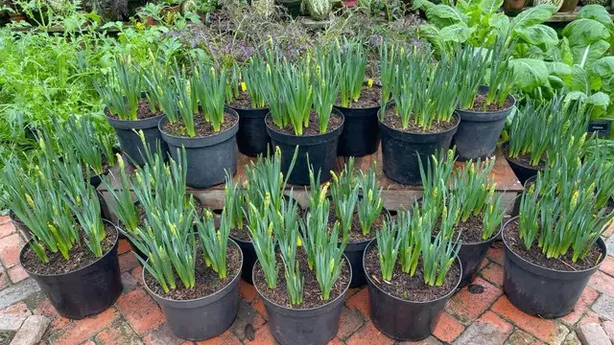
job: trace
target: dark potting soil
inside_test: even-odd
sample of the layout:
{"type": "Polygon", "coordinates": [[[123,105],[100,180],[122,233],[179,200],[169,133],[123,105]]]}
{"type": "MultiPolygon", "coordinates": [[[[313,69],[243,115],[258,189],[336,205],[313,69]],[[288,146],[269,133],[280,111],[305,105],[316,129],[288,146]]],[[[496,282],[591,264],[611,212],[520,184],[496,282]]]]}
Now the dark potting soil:
{"type": "Polygon", "coordinates": [[[349,270],[347,262],[344,260],[341,272],[331,291],[329,301],[322,301],[321,292],[314,271],[309,270],[306,253],[299,248],[297,252],[296,258],[299,263],[300,273],[304,279],[303,294],[303,303],[298,306],[291,306],[289,301],[284,273],[284,268],[282,260],[279,254],[277,256],[277,263],[279,270],[277,288],[274,290],[269,289],[261,265],[255,265],[254,283],[257,287],[259,292],[263,294],[267,299],[277,304],[288,308],[299,309],[305,309],[317,307],[323,305],[332,301],[344,292],[349,283],[349,270]]]}
{"type": "MultiPolygon", "coordinates": [[[[350,243],[356,243],[371,240],[375,237],[375,232],[381,229],[386,216],[386,211],[382,210],[381,215],[377,218],[372,226],[370,233],[366,237],[362,234],[358,212],[353,213],[352,225],[349,234],[350,239],[349,240],[350,243]]],[[[334,204],[331,203],[329,212],[328,225],[331,230],[336,221],[339,220],[337,217],[334,204]]],[[[339,237],[341,241],[343,235],[340,230],[339,237]]]]}
{"type": "MultiPolygon", "coordinates": [[[[194,125],[196,134],[195,137],[206,137],[218,134],[234,126],[238,119],[236,116],[227,112],[224,112],[224,119],[219,132],[215,132],[211,124],[205,120],[204,115],[201,113],[194,115],[194,125]]],[[[174,136],[184,137],[188,137],[186,128],[182,122],[180,121],[176,123],[171,123],[167,121],[163,127],[164,131],[174,136]]]]}
{"type": "Polygon", "coordinates": [[[146,272],[144,276],[146,285],[151,291],[164,298],[174,300],[191,300],[201,298],[212,294],[219,291],[224,287],[231,282],[241,269],[241,254],[239,249],[234,245],[229,242],[227,253],[227,277],[221,280],[216,272],[210,267],[207,267],[203,259],[203,253],[201,243],[197,241],[195,282],[195,286],[189,290],[182,286],[182,282],[176,274],[177,288],[166,293],[152,275],[146,272]]]}
{"type": "MultiPolygon", "coordinates": [[[[308,128],[303,128],[303,136],[310,136],[322,134],[319,130],[318,115],[312,110],[310,115],[309,124],[308,128]]],[[[330,132],[340,127],[343,121],[342,117],[337,114],[332,113],[329,120],[327,132],[330,132]]],[[[268,125],[272,128],[274,128],[281,132],[286,134],[295,135],[293,127],[289,123],[285,128],[280,128],[275,125],[272,120],[271,117],[267,117],[266,120],[268,125]]]]}
{"type": "Polygon", "coordinates": [[[503,154],[510,160],[519,165],[523,167],[532,169],[543,170],[545,167],[545,162],[544,157],[541,158],[537,166],[534,166],[530,165],[531,155],[529,154],[525,155],[521,154],[518,155],[518,157],[514,158],[509,157],[509,150],[507,147],[503,147],[502,150],[503,154]]]}
{"type": "Polygon", "coordinates": [[[234,98],[233,99],[230,105],[231,107],[239,109],[254,109],[251,103],[251,99],[248,93],[246,92],[239,92],[239,93],[238,97],[234,98]]]}
{"type": "Polygon", "coordinates": [[[416,302],[428,302],[442,297],[451,292],[459,281],[460,271],[458,265],[453,264],[447,274],[443,284],[440,286],[429,286],[424,283],[424,277],[421,259],[413,278],[407,274],[402,272],[400,263],[396,263],[394,268],[391,282],[385,282],[382,278],[381,270],[378,253],[376,245],[370,245],[367,251],[365,261],[365,271],[382,290],[394,296],[404,300],[416,302]]]}
{"type": "Polygon", "coordinates": [[[511,98],[507,98],[502,107],[496,102],[485,107],[485,109],[483,108],[487,98],[487,94],[483,92],[477,92],[474,102],[473,107],[469,109],[475,112],[496,112],[501,110],[510,108],[514,103],[511,98]]]}
{"type": "Polygon", "coordinates": [[[427,130],[421,127],[414,123],[413,119],[410,118],[409,122],[409,126],[405,129],[402,128],[402,124],[400,116],[397,116],[395,112],[394,107],[387,107],[385,113],[384,119],[384,123],[390,127],[403,132],[410,133],[439,133],[444,132],[453,128],[458,124],[459,120],[454,116],[451,121],[447,122],[434,122],[431,128],[427,130]]]}
{"type": "MultiPolygon", "coordinates": [[[[69,260],[64,259],[60,252],[54,253],[47,251],[47,255],[49,259],[49,263],[42,264],[35,252],[28,245],[24,252],[22,263],[24,268],[29,271],[39,275],[46,275],[65,274],[85,267],[98,260],[91,252],[82,239],[80,246],[75,245],[69,252],[69,260]]],[[[115,227],[105,222],[104,224],[106,235],[101,244],[103,256],[114,247],[117,231],[115,227]]]]}
{"type": "MultiPolygon", "coordinates": [[[[475,243],[479,243],[485,241],[482,237],[483,229],[483,219],[474,215],[470,215],[468,219],[464,222],[459,220],[454,230],[458,233],[460,230],[460,239],[462,243],[466,243],[470,244],[475,243]]],[[[440,229],[439,221],[433,230],[433,235],[437,235],[440,229]]],[[[491,236],[496,235],[496,230],[491,236]]]]}
{"type": "MultiPolygon", "coordinates": [[[[373,86],[374,87],[363,86],[359,99],[357,101],[350,104],[349,108],[366,108],[379,107],[381,102],[381,88],[373,86]]],[[[341,106],[339,97],[336,101],[335,105],[341,106]]]]}
{"type": "Polygon", "coordinates": [[[251,238],[249,234],[249,230],[247,229],[245,221],[244,222],[244,226],[242,230],[241,229],[233,228],[230,231],[230,235],[233,239],[237,239],[246,242],[251,242],[251,238]]]}
{"type": "MultiPolygon", "coordinates": [[[[162,113],[160,112],[152,113],[146,99],[142,99],[138,104],[137,115],[137,119],[140,120],[154,117],[162,115],[162,113]]],[[[119,116],[109,113],[111,112],[106,111],[105,114],[108,117],[118,120],[120,120],[119,116]]]]}
{"type": "Polygon", "coordinates": [[[512,251],[524,259],[536,265],[551,269],[563,271],[574,271],[590,269],[595,266],[604,259],[604,254],[598,246],[596,245],[591,248],[588,254],[584,259],[579,259],[575,264],[572,260],[572,252],[570,249],[567,254],[556,259],[554,258],[548,259],[535,242],[528,251],[519,237],[519,229],[517,219],[508,223],[503,230],[503,235],[507,243],[512,251]]]}

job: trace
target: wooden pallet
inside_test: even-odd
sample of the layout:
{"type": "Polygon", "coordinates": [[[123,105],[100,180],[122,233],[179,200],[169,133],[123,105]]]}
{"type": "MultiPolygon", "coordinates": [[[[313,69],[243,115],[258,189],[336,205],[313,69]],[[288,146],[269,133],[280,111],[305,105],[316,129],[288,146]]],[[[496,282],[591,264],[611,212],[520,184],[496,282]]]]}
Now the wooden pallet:
{"type": "MultiPolygon", "coordinates": [[[[377,162],[379,182],[383,189],[383,196],[386,208],[390,210],[397,210],[401,208],[410,206],[416,199],[422,195],[422,186],[416,186],[402,185],[391,180],[383,173],[381,151],[375,154],[355,159],[355,169],[369,170],[374,160],[377,162]]],[[[494,179],[497,192],[503,193],[503,205],[509,214],[512,213],[517,195],[522,192],[523,188],[503,156],[498,151],[495,157],[496,161],[491,175],[494,179]]],[[[188,191],[200,199],[207,208],[218,209],[223,206],[224,194],[224,184],[205,189],[198,189],[188,188],[188,191]]],[[[293,189],[293,194],[302,205],[306,206],[309,187],[288,185],[286,188],[287,192],[293,189]]],[[[240,178],[245,182],[245,165],[249,164],[253,159],[239,153],[235,181],[240,178]]],[[[117,166],[107,175],[111,180],[111,185],[117,186],[117,181],[113,181],[113,176],[117,176],[117,166]]],[[[336,169],[338,171],[344,166],[346,159],[339,156],[336,169]]],[[[105,190],[104,183],[99,187],[104,196],[108,196],[105,190]]],[[[134,168],[128,168],[130,173],[134,168]]]]}

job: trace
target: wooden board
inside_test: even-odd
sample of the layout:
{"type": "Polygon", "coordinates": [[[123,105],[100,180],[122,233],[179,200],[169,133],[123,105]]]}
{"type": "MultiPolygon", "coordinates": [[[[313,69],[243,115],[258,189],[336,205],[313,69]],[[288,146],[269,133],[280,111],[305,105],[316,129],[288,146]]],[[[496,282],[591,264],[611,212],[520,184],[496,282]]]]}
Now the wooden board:
{"type": "MultiPolygon", "coordinates": [[[[369,169],[375,159],[377,167],[379,182],[383,189],[383,196],[386,208],[390,210],[398,210],[404,207],[409,207],[418,198],[422,195],[422,186],[416,186],[402,185],[391,180],[383,173],[381,151],[375,154],[364,157],[355,158],[355,168],[365,171],[369,169]]],[[[512,213],[517,195],[523,191],[523,187],[514,174],[506,160],[498,151],[495,156],[495,164],[491,176],[495,180],[497,193],[503,193],[503,207],[507,210],[508,214],[512,213]]],[[[224,193],[224,185],[222,184],[206,189],[199,189],[187,188],[188,191],[200,199],[207,208],[216,209],[223,207],[224,193]]],[[[286,194],[292,190],[293,194],[302,205],[306,206],[309,187],[288,185],[286,189],[286,194]]],[[[237,167],[237,173],[234,178],[236,182],[239,178],[245,182],[245,166],[255,159],[239,153],[237,167]]],[[[119,175],[115,166],[107,176],[113,186],[118,186],[118,182],[114,177],[119,175]]],[[[345,157],[338,157],[336,171],[341,170],[345,163],[345,157]]],[[[104,183],[98,188],[109,202],[104,183]]],[[[128,173],[132,173],[135,168],[127,167],[128,173]]],[[[457,162],[457,167],[463,163],[457,162]]]]}
{"type": "MultiPolygon", "coordinates": [[[[563,12],[559,12],[555,13],[551,16],[552,17],[545,22],[549,23],[568,23],[573,21],[577,18],[578,14],[578,13],[582,7],[583,6],[579,6],[573,11],[563,12]]],[[[610,14],[611,17],[614,21],[614,14],[610,14]]]]}

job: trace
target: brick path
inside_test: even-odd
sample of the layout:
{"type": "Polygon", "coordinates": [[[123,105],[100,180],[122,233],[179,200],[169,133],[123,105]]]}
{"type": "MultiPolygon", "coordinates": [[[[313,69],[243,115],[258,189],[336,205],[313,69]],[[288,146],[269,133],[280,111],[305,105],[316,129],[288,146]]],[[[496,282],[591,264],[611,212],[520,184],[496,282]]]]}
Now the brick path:
{"type": "MultiPolygon", "coordinates": [[[[560,344],[567,345],[580,344],[574,329],[581,324],[614,318],[614,257],[609,256],[596,274],[591,279],[576,308],[571,314],[557,320],[544,320],[524,314],[512,306],[503,294],[501,288],[503,251],[499,245],[490,249],[479,278],[474,283],[485,287],[482,294],[471,294],[465,289],[456,294],[448,304],[433,337],[420,342],[396,342],[382,335],[369,320],[369,305],[366,288],[350,290],[342,314],[341,323],[337,336],[330,344],[364,345],[417,344],[425,345],[446,344],[468,345],[473,344],[498,345],[560,344]]],[[[72,321],[59,316],[40,292],[33,292],[30,296],[3,309],[0,313],[18,314],[22,315],[39,314],[49,317],[52,321],[41,344],[93,345],[114,344],[142,344],[181,345],[197,343],[176,338],[165,324],[164,316],[155,303],[144,290],[140,281],[141,269],[131,252],[129,244],[123,240],[120,244],[120,261],[124,291],[114,306],[99,315],[78,321],[72,321]]],[[[257,297],[253,287],[241,281],[242,300],[238,317],[231,329],[219,337],[198,343],[209,345],[271,345],[275,342],[266,325],[267,317],[262,303],[257,297]],[[252,324],[256,337],[251,341],[245,337],[244,331],[248,323],[252,324]]],[[[0,217],[0,290],[11,289],[11,285],[23,286],[28,276],[18,264],[18,254],[23,242],[7,217],[0,217]]],[[[3,305],[4,294],[0,291],[0,305],[3,305]]],[[[614,234],[614,226],[608,230],[607,236],[614,234]]]]}

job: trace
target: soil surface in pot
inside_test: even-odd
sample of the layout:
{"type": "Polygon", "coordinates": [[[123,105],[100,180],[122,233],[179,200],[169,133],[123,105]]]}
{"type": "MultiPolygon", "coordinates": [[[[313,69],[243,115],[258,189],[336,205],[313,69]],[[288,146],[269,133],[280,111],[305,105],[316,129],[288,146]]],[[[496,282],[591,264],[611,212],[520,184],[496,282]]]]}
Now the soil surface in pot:
{"type": "Polygon", "coordinates": [[[246,226],[247,224],[246,220],[244,220],[244,224],[243,229],[232,228],[230,232],[230,236],[233,238],[238,239],[242,241],[251,242],[251,237],[250,239],[249,231],[246,226]]]}
{"type": "Polygon", "coordinates": [[[429,286],[424,283],[424,275],[422,269],[422,261],[419,262],[415,274],[412,278],[407,274],[402,272],[401,265],[397,262],[395,265],[391,282],[384,282],[382,278],[379,256],[376,245],[371,244],[367,249],[365,260],[365,271],[382,290],[394,296],[404,300],[416,302],[425,302],[434,300],[443,297],[452,291],[456,286],[460,278],[460,270],[457,264],[453,264],[448,272],[443,284],[440,286],[429,286]]]}
{"type": "Polygon", "coordinates": [[[343,266],[340,274],[331,291],[329,301],[323,301],[321,297],[321,292],[314,271],[309,270],[306,253],[300,247],[296,255],[296,259],[299,263],[301,276],[304,278],[303,295],[303,303],[299,306],[291,306],[287,293],[283,262],[279,253],[277,256],[277,264],[279,268],[279,273],[277,283],[277,288],[274,290],[269,289],[265,279],[264,273],[261,265],[255,265],[254,284],[265,297],[276,304],[289,308],[296,309],[305,309],[317,307],[323,305],[332,301],[344,292],[349,282],[349,268],[347,262],[343,259],[343,266]]]}
{"type": "Polygon", "coordinates": [[[558,258],[554,258],[548,259],[536,243],[532,245],[531,249],[527,250],[519,236],[518,220],[514,220],[509,222],[503,229],[503,235],[507,243],[514,253],[526,260],[536,265],[554,270],[567,271],[574,271],[590,269],[595,266],[604,259],[602,250],[596,244],[591,248],[588,254],[584,259],[579,259],[575,264],[572,260],[572,252],[570,249],[567,254],[558,258]]]}
{"type": "Polygon", "coordinates": [[[251,99],[248,93],[240,91],[238,97],[233,98],[232,102],[229,105],[234,108],[241,109],[254,109],[251,103],[251,99]]]}
{"type": "MultiPolygon", "coordinates": [[[[69,252],[69,260],[65,260],[59,251],[54,253],[47,251],[47,255],[50,261],[46,264],[43,264],[29,245],[24,252],[22,263],[24,267],[29,271],[39,275],[44,275],[65,274],[80,269],[100,259],[93,255],[83,240],[80,246],[74,246],[69,252]]],[[[116,229],[114,226],[104,222],[106,235],[101,244],[103,256],[114,247],[116,236],[116,229]]]]}
{"type": "Polygon", "coordinates": [[[377,246],[372,244],[367,249],[365,260],[365,273],[370,275],[377,286],[388,293],[401,299],[414,302],[426,302],[434,300],[444,296],[454,289],[460,278],[460,270],[457,264],[453,264],[445,278],[442,286],[429,286],[424,283],[424,274],[422,270],[422,259],[418,264],[415,275],[411,278],[409,274],[401,272],[401,265],[397,262],[392,273],[392,282],[384,282],[382,279],[382,272],[379,261],[379,254],[377,250],[377,246]]]}
{"type": "MultiPolygon", "coordinates": [[[[460,237],[461,243],[477,243],[485,241],[482,237],[483,229],[483,220],[481,217],[470,215],[468,219],[464,222],[459,220],[455,228],[455,232],[461,231],[460,237]]],[[[435,236],[439,233],[440,227],[439,221],[435,226],[433,230],[433,235],[435,236]]],[[[491,236],[492,237],[497,233],[496,229],[491,236]]]]}
{"type": "Polygon", "coordinates": [[[477,92],[474,102],[473,107],[463,110],[470,110],[476,112],[495,112],[506,109],[510,108],[514,103],[513,99],[507,98],[503,105],[504,106],[499,106],[498,102],[488,105],[484,110],[484,104],[486,103],[487,93],[483,92],[477,92]]]}
{"type": "MultiPolygon", "coordinates": [[[[224,119],[219,132],[216,132],[211,124],[205,120],[203,112],[194,116],[194,126],[196,134],[195,137],[206,137],[218,134],[234,126],[238,119],[239,118],[230,113],[224,111],[224,119]]],[[[168,120],[163,126],[163,131],[174,136],[184,137],[188,137],[186,126],[180,121],[171,124],[168,120]]]]}
{"type": "MultiPolygon", "coordinates": [[[[310,115],[309,124],[308,128],[303,128],[303,136],[312,136],[322,134],[319,130],[319,126],[318,117],[316,113],[312,110],[310,115]]],[[[341,116],[335,113],[331,113],[330,119],[328,124],[327,133],[333,131],[341,126],[343,119],[341,116]]],[[[274,128],[283,133],[291,135],[296,135],[293,128],[289,123],[285,128],[280,128],[273,123],[271,116],[265,118],[269,127],[274,128]]]]}
{"type": "Polygon", "coordinates": [[[227,277],[223,280],[220,279],[218,274],[211,267],[207,267],[203,259],[203,250],[199,240],[197,240],[196,260],[195,285],[192,289],[187,289],[183,286],[179,278],[175,273],[175,277],[177,284],[177,289],[165,293],[160,285],[152,275],[146,272],[145,277],[145,282],[151,291],[164,298],[174,300],[191,300],[201,298],[215,293],[231,282],[241,269],[241,256],[240,249],[233,245],[229,241],[227,253],[227,277]]]}
{"type": "Polygon", "coordinates": [[[531,155],[529,154],[525,155],[519,154],[518,157],[514,158],[509,157],[509,149],[506,147],[502,147],[502,152],[505,156],[508,159],[521,166],[526,168],[533,169],[542,170],[545,168],[545,164],[544,157],[541,158],[537,166],[534,166],[530,165],[531,155]]]}
{"type": "Polygon", "coordinates": [[[454,117],[448,122],[443,122],[437,121],[433,123],[431,128],[427,130],[416,124],[411,117],[409,121],[409,125],[405,130],[402,127],[401,117],[396,115],[395,111],[395,107],[387,107],[385,113],[384,119],[384,123],[390,127],[402,132],[411,133],[439,133],[447,131],[455,127],[458,123],[458,119],[454,117]]]}
{"type": "MultiPolygon", "coordinates": [[[[350,231],[349,230],[350,243],[355,243],[373,239],[375,236],[375,231],[381,229],[386,215],[386,211],[382,209],[381,215],[377,218],[372,226],[370,233],[366,237],[362,234],[358,212],[353,212],[352,225],[350,231]]],[[[337,217],[334,204],[330,203],[330,208],[328,222],[328,226],[331,230],[335,222],[339,220],[340,221],[337,217]]],[[[343,235],[340,230],[339,237],[342,241],[343,235]]]]}
{"type": "MultiPolygon", "coordinates": [[[[162,115],[162,112],[160,112],[152,113],[146,99],[141,99],[138,104],[137,115],[137,120],[141,120],[158,116],[162,115]]],[[[107,109],[105,113],[106,116],[117,120],[120,120],[119,116],[115,114],[111,114],[107,109]]]]}
{"type": "MultiPolygon", "coordinates": [[[[366,108],[379,107],[381,100],[381,88],[377,87],[373,87],[363,86],[359,99],[355,103],[353,100],[348,108],[366,108]]],[[[337,98],[335,105],[341,106],[340,98],[337,98]]]]}

